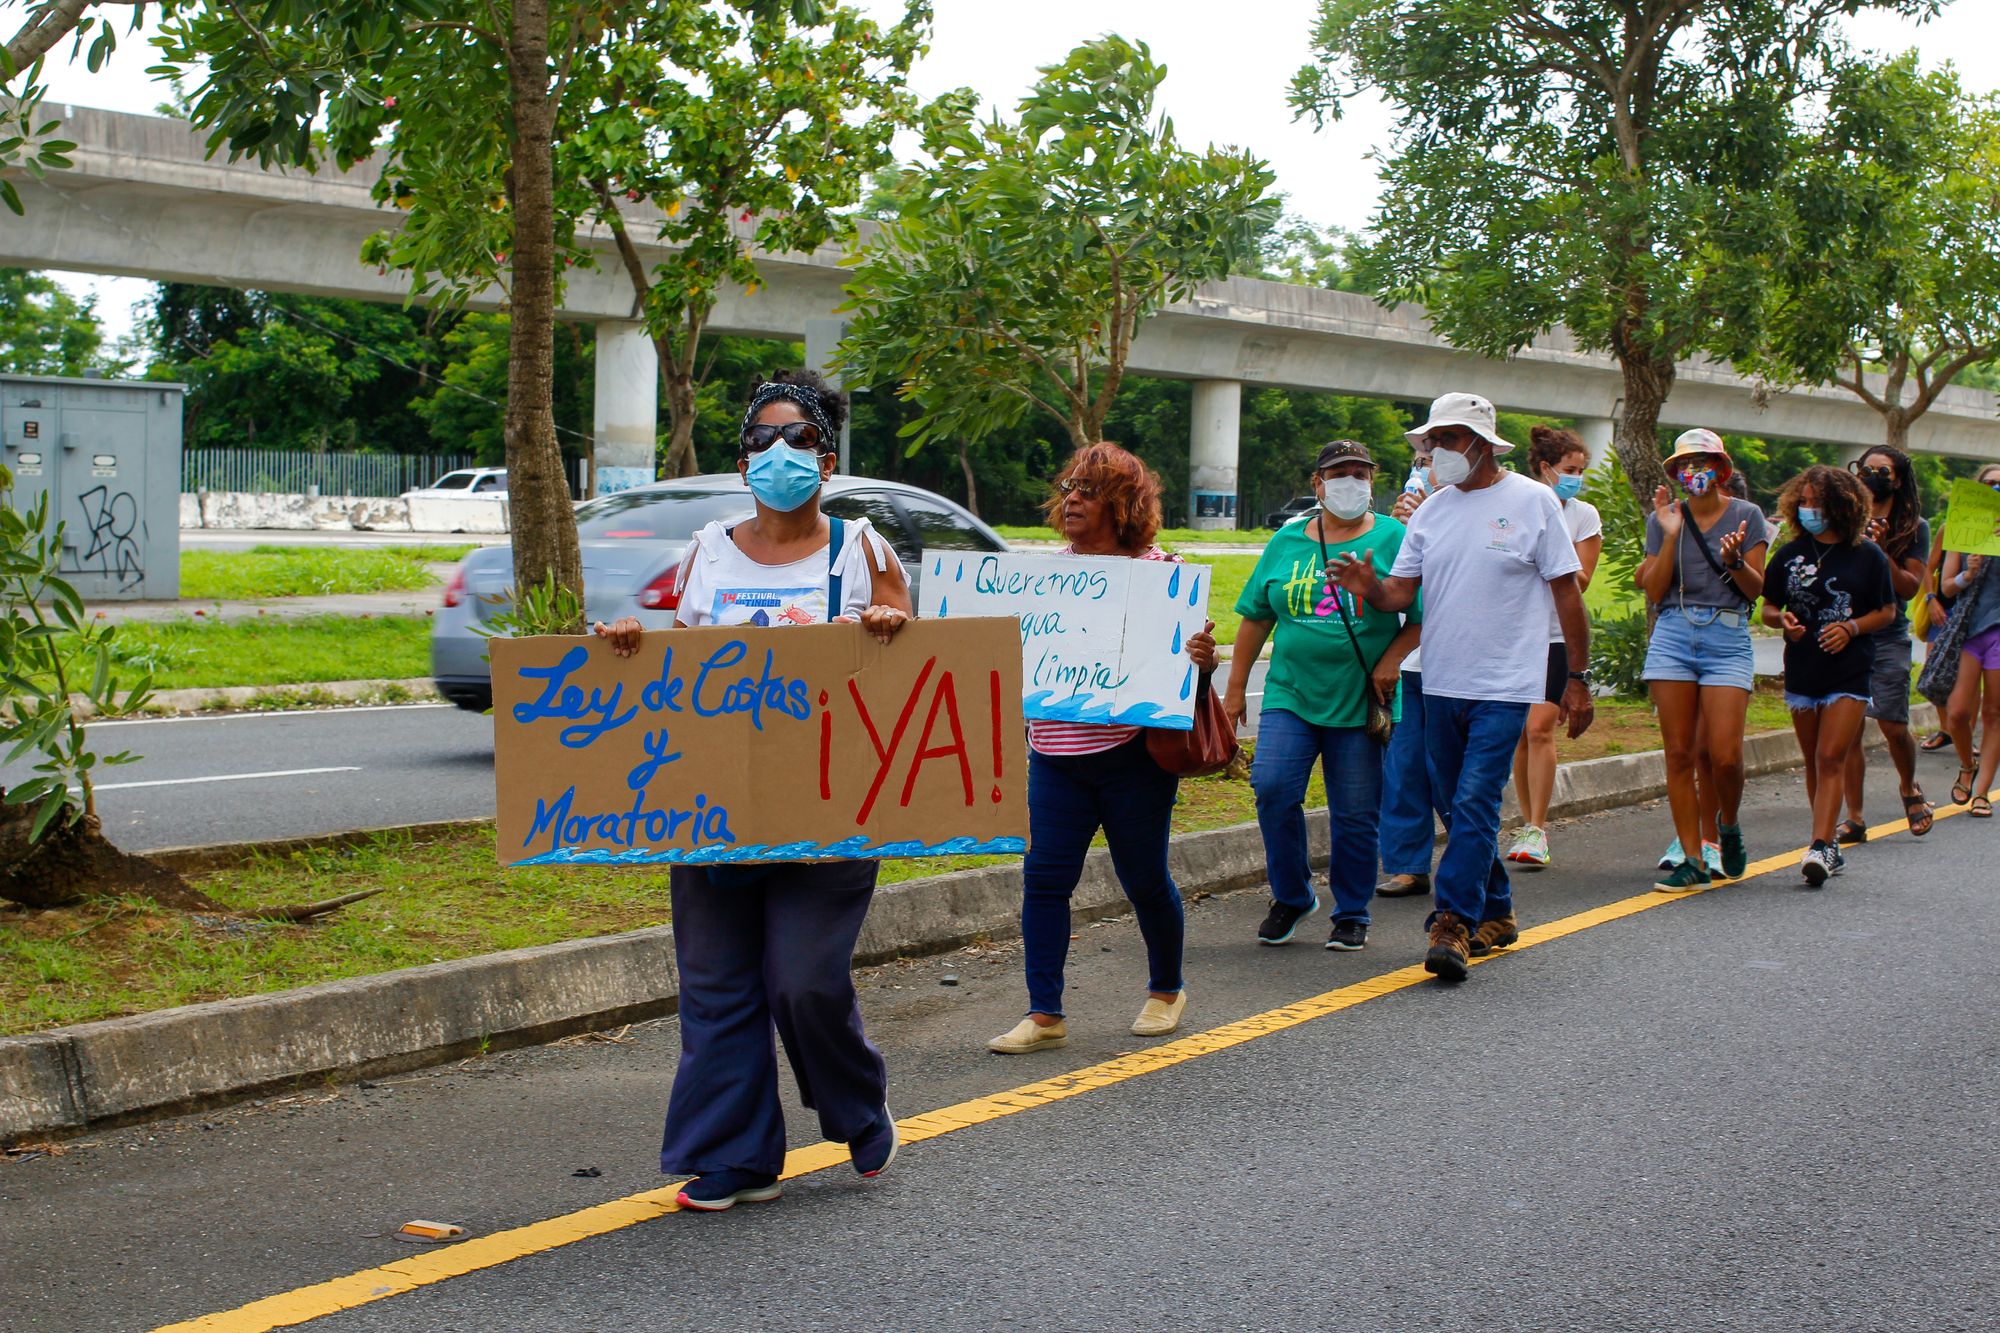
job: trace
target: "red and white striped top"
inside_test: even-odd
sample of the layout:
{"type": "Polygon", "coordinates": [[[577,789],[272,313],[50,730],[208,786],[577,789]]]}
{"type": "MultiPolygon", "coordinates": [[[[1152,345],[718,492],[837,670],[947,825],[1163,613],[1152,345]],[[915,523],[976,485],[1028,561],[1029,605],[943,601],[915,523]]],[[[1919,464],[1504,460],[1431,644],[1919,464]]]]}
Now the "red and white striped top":
{"type": "MultiPolygon", "coordinates": [[[[1141,728],[1129,725],[1080,723],[1030,718],[1027,723],[1030,747],[1038,753],[1053,756],[1078,756],[1105,752],[1127,743],[1139,734],[1141,728]]],[[[1138,558],[1156,561],[1181,562],[1182,558],[1155,545],[1138,558]]],[[[1073,550],[1065,546],[1063,554],[1074,554],[1073,550]]]]}

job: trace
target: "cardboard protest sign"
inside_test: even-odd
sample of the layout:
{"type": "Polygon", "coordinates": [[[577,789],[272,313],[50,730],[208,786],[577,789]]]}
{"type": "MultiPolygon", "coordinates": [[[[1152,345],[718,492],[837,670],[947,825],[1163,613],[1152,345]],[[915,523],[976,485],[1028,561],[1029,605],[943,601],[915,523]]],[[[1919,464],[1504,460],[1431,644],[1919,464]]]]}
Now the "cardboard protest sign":
{"type": "Polygon", "coordinates": [[[1984,483],[1971,479],[1959,479],[1954,484],[1950,497],[1942,545],[1944,550],[2000,557],[2000,493],[1984,483]]]}
{"type": "Polygon", "coordinates": [[[496,638],[492,643],[499,856],[503,864],[702,864],[1026,851],[1027,819],[1017,626],[997,619],[946,624],[912,621],[886,646],[854,624],[686,629],[645,633],[636,656],[619,659],[604,641],[585,637],[496,638]]]}
{"type": "Polygon", "coordinates": [[[1187,730],[1192,726],[1197,675],[1184,650],[1188,638],[1204,629],[1211,570],[1207,566],[1124,558],[925,550],[918,613],[932,619],[1009,616],[1018,621],[1024,713],[1029,718],[1187,730]]]}

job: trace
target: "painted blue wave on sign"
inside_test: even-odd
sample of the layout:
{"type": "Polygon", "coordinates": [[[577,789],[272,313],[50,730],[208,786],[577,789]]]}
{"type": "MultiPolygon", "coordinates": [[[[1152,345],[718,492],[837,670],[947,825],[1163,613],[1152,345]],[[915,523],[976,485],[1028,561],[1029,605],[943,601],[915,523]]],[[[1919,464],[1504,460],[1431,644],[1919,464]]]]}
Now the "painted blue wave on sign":
{"type": "Polygon", "coordinates": [[[518,865],[589,865],[596,866],[737,863],[947,855],[1020,855],[1026,853],[1026,840],[1015,836],[984,839],[962,836],[935,843],[905,840],[874,844],[859,836],[824,844],[809,842],[705,848],[695,850],[636,848],[619,850],[560,848],[514,863],[518,865]]]}
{"type": "Polygon", "coordinates": [[[1095,702],[1095,696],[1055,696],[1052,691],[1042,690],[1024,697],[1024,715],[1033,719],[1105,725],[1128,725],[1176,730],[1192,730],[1192,717],[1168,715],[1157,703],[1136,700],[1117,712],[1109,701],[1095,702]]]}

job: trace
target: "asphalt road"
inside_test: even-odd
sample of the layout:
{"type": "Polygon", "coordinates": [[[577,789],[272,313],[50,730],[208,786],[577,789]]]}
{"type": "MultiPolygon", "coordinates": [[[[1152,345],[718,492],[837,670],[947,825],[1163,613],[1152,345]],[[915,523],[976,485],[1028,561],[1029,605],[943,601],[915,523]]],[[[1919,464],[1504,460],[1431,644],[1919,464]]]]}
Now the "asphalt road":
{"type": "MultiPolygon", "coordinates": [[[[224,842],[272,840],[425,822],[492,817],[495,807],[491,718],[441,704],[222,715],[99,723],[90,728],[92,743],[107,751],[130,750],[143,756],[138,762],[104,770],[98,790],[99,814],[112,841],[129,852],[224,842]]],[[[0,785],[10,785],[28,775],[25,762],[0,768],[0,785]]],[[[1260,662],[1252,673],[1252,692],[1259,692],[1266,667],[1260,662]]],[[[1251,698],[1253,735],[1260,694],[1251,698]]]]}
{"type": "MultiPolygon", "coordinates": [[[[1370,948],[1354,955],[1251,943],[1264,900],[1255,890],[1190,904],[1188,1035],[1262,1014],[1264,1035],[1176,1047],[1179,1061],[908,1146],[882,1180],[861,1183],[842,1163],[789,1182],[785,1199],[719,1216],[671,1214],[563,1245],[499,1234],[655,1188],[658,1121],[679,1048],[674,1020],[409,1075],[92,1136],[64,1154],[0,1168],[0,1328],[75,1333],[154,1327],[356,1273],[344,1299],[367,1300],[399,1279],[375,1268],[481,1257],[480,1249],[414,1250],[388,1234],[412,1217],[459,1223],[494,1249],[491,1267],[336,1313],[324,1294],[299,1292],[285,1309],[322,1330],[987,1329],[1989,1329],[2000,1293],[2000,1177],[1990,1166],[2000,1098],[1995,825],[1950,816],[1926,839],[1878,836],[1825,891],[1808,893],[1787,867],[1689,899],[1647,894],[1649,860],[1668,833],[1663,811],[1641,808],[1557,826],[1554,869],[1519,881],[1522,922],[1561,931],[1479,965],[1463,988],[1410,984],[1309,1019],[1282,1007],[1396,972],[1420,958],[1422,902],[1379,902],[1370,948]],[[1578,916],[1637,896],[1647,911],[1578,916]]],[[[1020,1011],[1019,954],[1010,946],[872,969],[861,976],[864,1011],[890,1065],[893,1105],[905,1119],[1151,1048],[1124,1033],[1144,985],[1143,956],[1129,919],[1081,929],[1071,959],[1071,1047],[1013,1060],[980,1049],[1020,1011]]],[[[1745,815],[1754,857],[1795,852],[1804,827],[1799,781],[1756,780],[1745,815]]],[[[820,1138],[810,1115],[790,1107],[794,1147],[820,1138]]],[[[1950,777],[1927,756],[1930,787],[1950,777]]]]}

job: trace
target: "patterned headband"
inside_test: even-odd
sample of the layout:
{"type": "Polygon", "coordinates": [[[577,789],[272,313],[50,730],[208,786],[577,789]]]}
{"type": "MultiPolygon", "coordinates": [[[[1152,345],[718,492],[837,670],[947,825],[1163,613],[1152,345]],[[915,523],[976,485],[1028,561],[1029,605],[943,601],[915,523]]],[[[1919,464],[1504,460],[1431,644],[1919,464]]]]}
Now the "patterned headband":
{"type": "Polygon", "coordinates": [[[740,433],[748,431],[761,411],[773,401],[784,399],[797,405],[821,432],[823,450],[832,447],[836,441],[836,433],[822,404],[819,393],[809,387],[783,382],[766,382],[755,389],[743,418],[740,433]]]}

